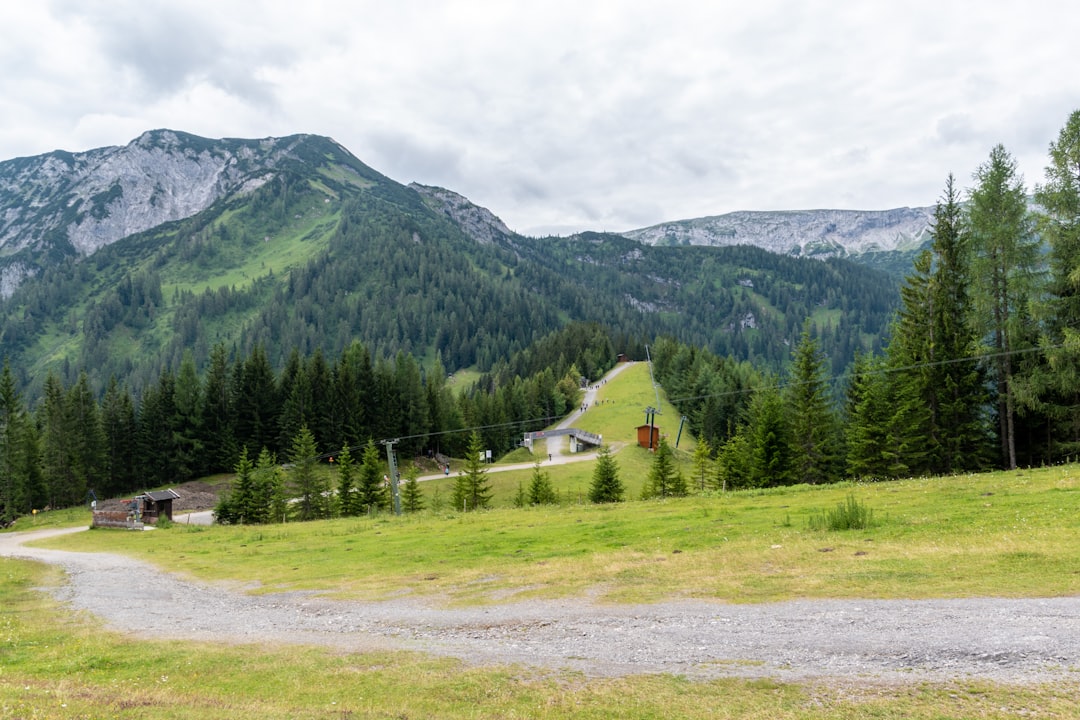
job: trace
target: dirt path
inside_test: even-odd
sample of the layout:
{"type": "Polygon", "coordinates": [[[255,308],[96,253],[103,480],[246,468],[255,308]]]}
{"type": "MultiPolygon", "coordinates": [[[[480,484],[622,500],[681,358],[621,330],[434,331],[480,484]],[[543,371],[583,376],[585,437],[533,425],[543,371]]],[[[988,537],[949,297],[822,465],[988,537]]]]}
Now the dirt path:
{"type": "Polygon", "coordinates": [[[759,605],[686,602],[625,606],[594,605],[586,600],[522,602],[477,608],[447,609],[409,598],[377,603],[336,602],[301,593],[250,596],[219,586],[188,582],[139,561],[111,554],[63,552],[26,547],[21,543],[67,530],[0,535],[0,556],[28,558],[64,566],[70,581],[55,594],[74,609],[91,612],[114,630],[151,625],[170,638],[233,642],[275,642],[326,645],[355,651],[394,647],[458,657],[473,663],[515,663],[546,668],[573,668],[594,676],[662,672],[698,677],[741,676],[795,680],[822,677],[867,681],[912,682],[976,677],[997,682],[1022,683],[1080,679],[1080,598],[853,601],[804,601],[759,605]]]}

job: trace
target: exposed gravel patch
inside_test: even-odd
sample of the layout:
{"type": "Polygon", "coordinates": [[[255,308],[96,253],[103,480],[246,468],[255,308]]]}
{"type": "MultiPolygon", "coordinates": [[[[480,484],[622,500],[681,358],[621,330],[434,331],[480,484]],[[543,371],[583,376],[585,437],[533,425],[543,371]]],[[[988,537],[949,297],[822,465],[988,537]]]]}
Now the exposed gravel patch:
{"type": "Polygon", "coordinates": [[[732,605],[702,602],[673,602],[651,605],[598,605],[585,600],[515,602],[468,609],[442,608],[427,601],[405,598],[375,603],[329,601],[304,592],[251,596],[222,586],[190,582],[133,559],[109,554],[64,552],[24,547],[21,542],[56,531],[0,535],[0,556],[24,557],[61,565],[71,580],[54,593],[74,609],[90,612],[114,629],[154,627],[156,634],[173,638],[231,642],[316,644],[357,651],[394,648],[458,657],[476,664],[518,664],[549,669],[571,668],[593,676],[664,672],[702,678],[727,676],[770,677],[785,680],[828,678],[914,682],[977,678],[1006,684],[1080,680],[1080,598],[847,601],[803,601],[758,605],[732,605]]]}

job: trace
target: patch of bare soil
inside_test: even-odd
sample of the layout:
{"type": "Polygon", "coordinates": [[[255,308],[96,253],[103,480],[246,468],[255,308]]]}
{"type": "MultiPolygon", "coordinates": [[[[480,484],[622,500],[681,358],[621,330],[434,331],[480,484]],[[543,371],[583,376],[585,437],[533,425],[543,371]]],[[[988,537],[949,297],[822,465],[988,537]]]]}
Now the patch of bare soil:
{"type": "MultiPolygon", "coordinates": [[[[211,509],[216,506],[220,495],[228,486],[228,481],[213,483],[202,481],[190,481],[171,488],[181,496],[173,502],[173,514],[177,514],[211,509]]],[[[123,510],[138,493],[134,493],[124,498],[116,498],[99,501],[97,506],[98,510],[123,510]]]]}

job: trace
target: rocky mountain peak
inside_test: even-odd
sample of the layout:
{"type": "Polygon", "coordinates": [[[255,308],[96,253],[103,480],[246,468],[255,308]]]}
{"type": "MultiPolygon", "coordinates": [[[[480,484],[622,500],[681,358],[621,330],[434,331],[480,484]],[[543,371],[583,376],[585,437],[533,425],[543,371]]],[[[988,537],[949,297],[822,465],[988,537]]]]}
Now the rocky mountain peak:
{"type": "Polygon", "coordinates": [[[39,258],[45,255],[87,255],[122,238],[196,214],[227,195],[250,191],[273,178],[278,166],[306,136],[252,140],[212,140],[164,129],[147,131],[124,147],[105,147],[79,153],[56,151],[43,155],[0,162],[0,296],[9,296],[23,279],[37,271],[39,258]]]}

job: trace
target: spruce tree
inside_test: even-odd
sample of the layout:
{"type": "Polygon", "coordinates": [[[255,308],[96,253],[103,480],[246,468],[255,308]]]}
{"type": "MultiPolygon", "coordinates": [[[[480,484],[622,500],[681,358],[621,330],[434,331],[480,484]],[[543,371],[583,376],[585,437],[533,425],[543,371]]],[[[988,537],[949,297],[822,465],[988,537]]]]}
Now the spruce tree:
{"type": "Polygon", "coordinates": [[[1040,210],[1037,217],[1039,233],[1049,244],[1049,280],[1045,295],[1037,307],[1042,323],[1041,343],[1044,359],[1033,377],[1032,390],[1025,402],[1027,406],[1046,414],[1050,422],[1051,441],[1047,459],[1056,461],[1080,452],[1080,270],[1080,131],[1080,109],[1072,113],[1049,150],[1050,161],[1045,170],[1046,184],[1036,187],[1035,198],[1040,210]]]}
{"type": "MultiPolygon", "coordinates": [[[[652,461],[642,493],[642,499],[663,498],[677,494],[678,489],[677,476],[678,471],[676,467],[673,452],[665,437],[661,436],[652,461]]],[[[682,482],[682,494],[685,494],[685,480],[682,482]]]]}
{"type": "Polygon", "coordinates": [[[423,493],[419,485],[418,478],[419,472],[417,466],[411,463],[406,468],[404,474],[404,482],[401,491],[402,510],[407,513],[413,513],[420,512],[424,507],[423,493]]]}
{"type": "Polygon", "coordinates": [[[103,497],[112,497],[136,489],[138,475],[135,470],[138,466],[136,438],[137,428],[133,402],[129,393],[120,387],[114,375],[110,380],[102,405],[102,423],[105,440],[105,473],[101,490],[103,497]]]}
{"type": "Polygon", "coordinates": [[[893,477],[895,453],[890,434],[893,407],[889,395],[891,390],[883,358],[858,354],[853,365],[847,393],[845,430],[847,455],[846,468],[848,475],[856,479],[879,480],[893,477]]]}
{"type": "Polygon", "coordinates": [[[929,250],[919,253],[913,264],[913,272],[906,277],[901,292],[901,304],[891,332],[892,338],[887,349],[888,405],[891,409],[887,430],[891,461],[888,468],[889,477],[899,477],[928,474],[937,466],[941,443],[940,429],[936,424],[936,388],[931,386],[935,346],[931,332],[933,326],[932,317],[931,280],[932,254],[929,250]]]}
{"type": "Polygon", "coordinates": [[[324,519],[330,517],[330,500],[329,485],[324,474],[320,472],[317,466],[317,451],[314,437],[306,426],[302,426],[293,440],[289,458],[292,465],[290,474],[295,496],[298,501],[296,506],[300,520],[324,519]]]}
{"type": "Polygon", "coordinates": [[[776,385],[768,381],[754,394],[749,407],[748,436],[750,456],[749,477],[750,485],[754,487],[767,487],[791,484],[795,477],[794,459],[792,452],[793,442],[789,415],[776,385]]]}
{"type": "Polygon", "coordinates": [[[972,318],[968,240],[963,225],[962,209],[951,173],[947,179],[943,198],[936,204],[932,228],[934,264],[930,290],[932,363],[927,374],[927,396],[932,415],[931,423],[937,440],[935,464],[930,471],[941,474],[982,468],[986,452],[985,404],[987,400],[984,374],[975,358],[979,352],[979,339],[972,318]]]}
{"type": "Polygon", "coordinates": [[[713,465],[711,447],[709,441],[705,438],[700,438],[697,443],[693,457],[693,468],[694,480],[698,487],[700,492],[704,492],[706,488],[706,482],[713,465]]]}
{"type": "Polygon", "coordinates": [[[223,345],[219,344],[212,347],[208,369],[206,373],[200,428],[202,446],[204,450],[206,466],[210,472],[220,472],[235,465],[239,451],[235,438],[234,425],[234,403],[230,381],[230,370],[227,352],[223,345]]]}
{"type": "Polygon", "coordinates": [[[610,451],[610,447],[604,446],[599,451],[593,473],[588,497],[592,503],[601,503],[622,502],[625,488],[619,478],[619,471],[618,466],[610,451]]]}
{"type": "Polygon", "coordinates": [[[1028,304],[1034,290],[1039,250],[1028,211],[1025,189],[1015,161],[1001,144],[991,150],[990,158],[975,172],[976,187],[970,193],[967,221],[971,233],[974,316],[981,323],[978,329],[992,340],[992,356],[989,363],[992,379],[996,387],[1001,453],[1004,464],[1011,470],[1017,467],[1015,423],[1017,409],[1016,374],[1019,369],[1015,355],[1031,346],[1033,339],[1028,304]]]}
{"type": "Polygon", "coordinates": [[[463,470],[455,481],[452,500],[455,509],[469,511],[488,507],[491,499],[491,490],[488,484],[487,472],[483,465],[482,455],[484,451],[483,441],[475,430],[470,437],[463,470]]]}
{"type": "Polygon", "coordinates": [[[533,472],[527,494],[527,504],[534,505],[555,504],[559,501],[557,495],[551,484],[549,475],[541,469],[540,459],[538,457],[534,463],[533,472]]]}
{"type": "Polygon", "coordinates": [[[30,509],[29,479],[26,452],[26,434],[31,430],[21,398],[16,388],[9,364],[5,361],[0,377],[0,525],[6,524],[30,509]]]}
{"type": "Polygon", "coordinates": [[[750,437],[750,428],[746,425],[740,425],[725,443],[718,449],[714,470],[714,488],[724,491],[754,486],[755,476],[752,470],[753,458],[752,445],[750,437]]]}
{"type": "Polygon", "coordinates": [[[348,517],[360,515],[363,511],[359,498],[359,493],[356,480],[354,462],[348,447],[344,447],[336,459],[336,464],[338,472],[338,503],[341,515],[348,517]]]}
{"type": "Polygon", "coordinates": [[[282,467],[278,464],[276,456],[264,447],[259,454],[254,471],[256,508],[253,512],[259,518],[259,522],[272,523],[280,521],[284,522],[288,506],[288,500],[286,496],[284,473],[282,467]]]}
{"type": "Polygon", "coordinates": [[[373,513],[388,507],[389,499],[384,480],[384,475],[379,451],[373,440],[369,440],[363,451],[357,481],[357,497],[358,506],[361,512],[373,513]]]}
{"type": "Polygon", "coordinates": [[[786,398],[791,420],[792,462],[795,482],[817,484],[836,480],[839,442],[838,425],[829,396],[824,356],[820,354],[817,340],[811,334],[808,322],[804,327],[800,341],[793,352],[791,379],[786,389],[786,398]]]}
{"type": "Polygon", "coordinates": [[[242,450],[234,470],[235,477],[228,493],[222,495],[214,511],[215,520],[220,524],[257,523],[256,498],[256,487],[253,469],[245,446],[242,450]]]}

